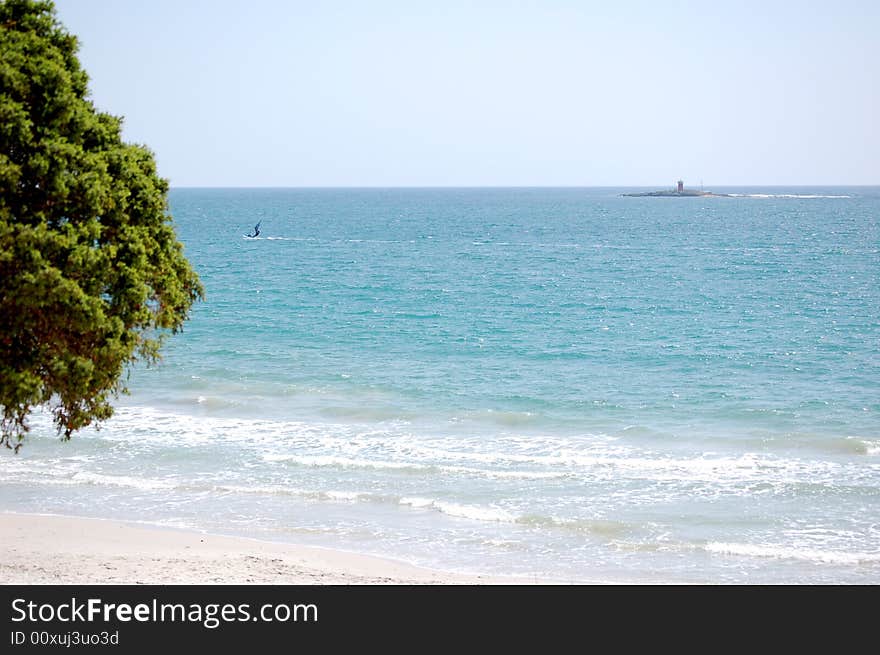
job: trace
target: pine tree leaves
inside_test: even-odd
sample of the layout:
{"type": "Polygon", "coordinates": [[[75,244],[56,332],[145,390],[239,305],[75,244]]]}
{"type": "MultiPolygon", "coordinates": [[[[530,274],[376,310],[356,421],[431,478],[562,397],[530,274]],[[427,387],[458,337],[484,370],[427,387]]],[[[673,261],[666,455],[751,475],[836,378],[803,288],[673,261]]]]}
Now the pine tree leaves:
{"type": "Polygon", "coordinates": [[[153,155],[146,147],[122,143],[120,119],[97,111],[87,97],[87,77],[76,58],[77,42],[57,21],[52,3],[29,0],[1,0],[0,5],[0,407],[0,443],[17,449],[28,428],[27,417],[34,408],[49,404],[58,431],[66,439],[76,430],[111,416],[110,398],[125,390],[121,379],[127,365],[138,359],[156,360],[164,334],[180,330],[192,305],[204,292],[176,237],[167,208],[168,183],[158,176],[153,155]]]}

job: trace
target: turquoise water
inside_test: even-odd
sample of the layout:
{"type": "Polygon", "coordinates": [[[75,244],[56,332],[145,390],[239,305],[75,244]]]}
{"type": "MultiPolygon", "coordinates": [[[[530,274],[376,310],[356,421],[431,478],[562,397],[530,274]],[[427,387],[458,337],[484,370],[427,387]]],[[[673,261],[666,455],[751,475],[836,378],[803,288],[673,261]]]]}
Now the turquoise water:
{"type": "Polygon", "coordinates": [[[170,339],[162,366],[132,371],[132,395],[121,400],[116,418],[61,445],[42,416],[21,455],[0,457],[4,509],[122,518],[377,553],[443,569],[573,580],[777,583],[880,583],[880,188],[720,189],[734,198],[622,198],[622,189],[174,189],[170,199],[177,230],[208,291],[183,333],[170,339]],[[260,238],[242,237],[262,219],[260,238]]]}

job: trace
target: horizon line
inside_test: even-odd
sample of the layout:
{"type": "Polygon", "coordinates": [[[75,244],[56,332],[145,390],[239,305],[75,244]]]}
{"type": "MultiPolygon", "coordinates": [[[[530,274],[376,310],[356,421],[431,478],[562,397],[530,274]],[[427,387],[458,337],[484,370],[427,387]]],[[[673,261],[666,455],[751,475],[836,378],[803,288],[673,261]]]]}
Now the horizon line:
{"type": "MultiPolygon", "coordinates": [[[[507,185],[213,185],[187,184],[177,185],[168,183],[170,188],[183,189],[546,189],[609,189],[632,188],[667,188],[660,185],[507,185]]],[[[710,185],[700,184],[701,187],[711,186],[715,188],[806,188],[815,187],[838,188],[871,188],[880,187],[880,182],[871,184],[838,184],[816,183],[806,184],[802,183],[794,184],[726,184],[710,185]]],[[[669,188],[675,188],[673,183],[669,188]]]]}

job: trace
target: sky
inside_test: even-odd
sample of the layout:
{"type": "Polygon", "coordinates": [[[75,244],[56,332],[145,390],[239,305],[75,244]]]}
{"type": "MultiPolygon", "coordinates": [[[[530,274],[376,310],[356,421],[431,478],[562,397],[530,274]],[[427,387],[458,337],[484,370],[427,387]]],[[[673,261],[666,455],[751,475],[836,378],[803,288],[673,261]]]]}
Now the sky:
{"type": "Polygon", "coordinates": [[[124,117],[124,138],[152,148],[161,174],[175,186],[671,186],[681,177],[689,185],[880,185],[880,1],[727,2],[443,1],[131,0],[56,0],[59,19],[81,41],[80,60],[90,77],[91,98],[100,110],[124,117]]]}

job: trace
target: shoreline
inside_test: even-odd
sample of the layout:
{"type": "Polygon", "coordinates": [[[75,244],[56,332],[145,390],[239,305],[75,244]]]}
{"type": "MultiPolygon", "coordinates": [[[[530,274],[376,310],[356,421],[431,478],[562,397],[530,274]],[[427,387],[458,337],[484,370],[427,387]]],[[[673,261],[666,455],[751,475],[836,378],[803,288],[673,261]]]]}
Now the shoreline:
{"type": "Polygon", "coordinates": [[[460,585],[557,584],[544,580],[475,574],[462,574],[424,568],[401,561],[328,548],[212,534],[118,520],[7,512],[0,512],[0,532],[3,538],[4,556],[0,562],[0,584],[180,584],[415,585],[429,584],[460,585]]]}

